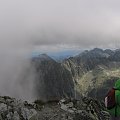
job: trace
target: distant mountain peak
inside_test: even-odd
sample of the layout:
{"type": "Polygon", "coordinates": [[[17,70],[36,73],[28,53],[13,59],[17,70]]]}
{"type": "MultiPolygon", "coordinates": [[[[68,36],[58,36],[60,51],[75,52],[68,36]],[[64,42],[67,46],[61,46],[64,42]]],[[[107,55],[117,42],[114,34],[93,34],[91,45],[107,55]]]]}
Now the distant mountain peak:
{"type": "Polygon", "coordinates": [[[38,57],[41,58],[47,59],[50,58],[47,54],[43,53],[45,54],[39,54],[38,57]]]}
{"type": "Polygon", "coordinates": [[[53,61],[55,60],[51,58],[51,57],[44,53],[45,54],[40,54],[32,58],[33,60],[44,61],[53,61]]]}
{"type": "Polygon", "coordinates": [[[120,49],[116,49],[115,52],[120,52],[120,49]]]}
{"type": "Polygon", "coordinates": [[[95,48],[92,50],[91,51],[103,52],[103,49],[99,48],[95,48]]]}

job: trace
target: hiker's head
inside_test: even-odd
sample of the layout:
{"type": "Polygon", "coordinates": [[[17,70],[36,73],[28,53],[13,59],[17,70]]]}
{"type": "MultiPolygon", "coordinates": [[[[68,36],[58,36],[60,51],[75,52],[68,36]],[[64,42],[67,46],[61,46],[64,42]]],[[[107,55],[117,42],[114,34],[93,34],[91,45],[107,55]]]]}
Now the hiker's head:
{"type": "Polygon", "coordinates": [[[120,89],[120,79],[118,79],[115,84],[115,88],[120,89]]]}

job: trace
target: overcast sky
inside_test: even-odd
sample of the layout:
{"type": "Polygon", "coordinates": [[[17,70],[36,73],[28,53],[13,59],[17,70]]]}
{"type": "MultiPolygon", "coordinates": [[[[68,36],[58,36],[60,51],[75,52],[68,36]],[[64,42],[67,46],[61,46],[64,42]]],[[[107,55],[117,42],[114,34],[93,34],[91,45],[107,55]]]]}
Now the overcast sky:
{"type": "Polygon", "coordinates": [[[26,77],[26,73],[25,71],[29,68],[31,71],[31,67],[29,64],[28,59],[32,52],[39,51],[47,52],[54,51],[54,52],[63,50],[76,49],[90,49],[95,47],[108,48],[119,48],[120,44],[120,0],[0,0],[0,94],[14,96],[24,97],[28,97],[28,98],[32,96],[33,88],[33,84],[32,83],[34,79],[34,73],[33,76],[30,70],[30,75],[26,77]],[[27,94],[30,93],[30,95],[27,94]]]}
{"type": "Polygon", "coordinates": [[[69,48],[91,48],[95,47],[112,48],[119,47],[120,41],[120,9],[119,4],[120,6],[120,0],[0,0],[0,41],[3,48],[6,44],[8,48],[11,46],[17,46],[28,44],[34,46],[34,49],[40,49],[47,50],[45,49],[52,50],[59,50],[64,48],[68,49],[69,48]]]}

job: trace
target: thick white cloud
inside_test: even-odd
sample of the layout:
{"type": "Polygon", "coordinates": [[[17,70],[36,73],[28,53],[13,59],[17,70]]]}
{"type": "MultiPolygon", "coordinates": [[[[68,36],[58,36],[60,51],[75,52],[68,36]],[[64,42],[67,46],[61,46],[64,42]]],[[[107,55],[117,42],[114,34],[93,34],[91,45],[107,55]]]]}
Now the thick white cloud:
{"type": "Polygon", "coordinates": [[[43,46],[41,45],[50,45],[61,44],[65,44],[69,46],[75,45],[79,46],[83,48],[86,47],[86,48],[99,46],[108,47],[115,47],[115,41],[117,41],[117,47],[119,47],[118,42],[119,44],[120,34],[119,36],[120,26],[120,13],[119,15],[120,10],[119,6],[120,2],[119,0],[67,0],[9,0],[1,0],[0,3],[0,34],[1,32],[0,38],[1,36],[0,42],[5,44],[18,45],[15,43],[19,43],[18,46],[22,44],[22,45],[26,44],[43,46]]]}

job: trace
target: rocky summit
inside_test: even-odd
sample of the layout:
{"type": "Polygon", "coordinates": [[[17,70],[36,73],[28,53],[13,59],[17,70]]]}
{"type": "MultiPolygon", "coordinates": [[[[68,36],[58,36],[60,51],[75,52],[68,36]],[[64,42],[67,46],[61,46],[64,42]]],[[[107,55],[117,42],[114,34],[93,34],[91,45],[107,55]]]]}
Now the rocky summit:
{"type": "Polygon", "coordinates": [[[7,96],[3,96],[5,97],[0,97],[0,120],[108,120],[110,119],[110,115],[109,114],[106,110],[103,103],[94,99],[88,98],[81,98],[80,100],[70,99],[62,99],[59,101],[52,101],[44,102],[40,100],[37,100],[32,103],[31,104],[26,101],[19,100],[12,98],[11,98],[7,96]]]}

